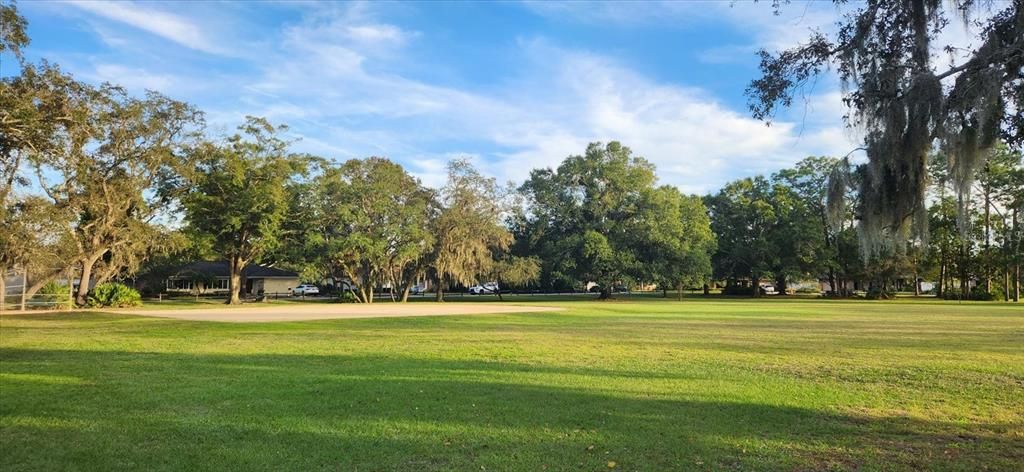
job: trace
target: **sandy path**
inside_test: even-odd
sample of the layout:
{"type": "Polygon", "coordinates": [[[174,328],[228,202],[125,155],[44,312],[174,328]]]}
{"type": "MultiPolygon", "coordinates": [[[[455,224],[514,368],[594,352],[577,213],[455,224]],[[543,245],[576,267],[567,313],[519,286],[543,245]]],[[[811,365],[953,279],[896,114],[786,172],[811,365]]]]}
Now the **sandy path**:
{"type": "Polygon", "coordinates": [[[397,304],[393,303],[371,304],[335,304],[323,303],[303,305],[292,304],[286,305],[253,305],[240,307],[156,310],[134,309],[110,311],[115,313],[199,321],[234,322],[263,322],[363,318],[430,316],[539,312],[559,311],[563,308],[539,306],[525,306],[500,303],[419,303],[397,304]]]}

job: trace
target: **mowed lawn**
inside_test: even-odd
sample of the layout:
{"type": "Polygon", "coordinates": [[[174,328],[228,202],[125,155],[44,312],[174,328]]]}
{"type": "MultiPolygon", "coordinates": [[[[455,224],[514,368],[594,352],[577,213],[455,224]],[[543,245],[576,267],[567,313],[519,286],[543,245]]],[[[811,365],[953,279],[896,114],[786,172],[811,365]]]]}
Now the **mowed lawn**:
{"type": "Polygon", "coordinates": [[[1021,470],[1024,459],[1024,307],[994,304],[782,300],[590,301],[557,302],[554,298],[537,303],[568,307],[562,312],[249,324],[195,322],[96,313],[11,315],[0,320],[0,470],[512,470],[1021,470]]]}

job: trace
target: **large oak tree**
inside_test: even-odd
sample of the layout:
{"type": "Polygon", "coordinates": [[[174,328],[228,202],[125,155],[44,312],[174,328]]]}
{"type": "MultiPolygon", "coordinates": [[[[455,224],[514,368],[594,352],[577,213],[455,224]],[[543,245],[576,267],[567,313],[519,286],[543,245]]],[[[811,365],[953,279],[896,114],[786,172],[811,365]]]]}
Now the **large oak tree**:
{"type": "Polygon", "coordinates": [[[282,234],[282,224],[289,208],[287,183],[303,170],[305,160],[295,158],[288,153],[288,143],[280,137],[283,128],[273,126],[262,118],[248,117],[237,133],[220,142],[205,142],[197,145],[192,151],[197,167],[187,175],[188,184],[181,198],[185,209],[187,222],[196,233],[210,239],[213,251],[226,259],[229,265],[229,304],[241,303],[242,274],[246,266],[279,246],[282,234]]]}
{"type": "Polygon", "coordinates": [[[761,50],[761,77],[753,81],[747,91],[753,116],[769,121],[779,107],[789,106],[797,93],[826,71],[835,69],[844,86],[843,102],[849,107],[848,124],[861,130],[868,161],[859,183],[858,214],[862,244],[872,254],[888,247],[900,248],[907,240],[923,238],[927,221],[925,194],[928,183],[927,160],[934,143],[938,142],[949,161],[955,189],[962,201],[969,193],[976,170],[983,166],[987,152],[1001,138],[1016,149],[1024,143],[1024,43],[1024,0],[989,2],[981,0],[872,0],[852,5],[853,10],[840,19],[836,34],[812,33],[805,43],[777,53],[761,50]],[[981,31],[977,41],[961,60],[949,66],[942,52],[961,54],[963,45],[938,43],[942,30],[972,25],[981,31]]]}

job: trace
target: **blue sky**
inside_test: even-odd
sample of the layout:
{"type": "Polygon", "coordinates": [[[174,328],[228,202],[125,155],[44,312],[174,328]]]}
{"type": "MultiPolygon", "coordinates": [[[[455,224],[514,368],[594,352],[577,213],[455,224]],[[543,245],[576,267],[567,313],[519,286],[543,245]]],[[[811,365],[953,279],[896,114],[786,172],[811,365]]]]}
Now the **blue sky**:
{"type": "MultiPolygon", "coordinates": [[[[230,132],[248,113],[291,126],[297,149],[339,160],[376,155],[395,159],[430,186],[443,183],[444,163],[454,156],[471,156],[485,173],[519,182],[535,167],[556,166],[565,156],[581,153],[589,141],[619,140],[657,165],[661,180],[689,192],[711,192],[730,179],[775,171],[811,154],[844,155],[857,146],[842,124],[837,83],[827,77],[799,104],[768,127],[750,118],[742,91],[757,73],[755,51],[760,47],[774,49],[795,44],[813,28],[830,29],[838,12],[829,2],[792,3],[775,17],[769,3],[695,2],[655,3],[497,3],[135,2],[20,2],[19,8],[29,21],[29,57],[53,60],[83,81],[120,83],[136,93],[150,88],[201,107],[214,134],[230,132]]],[[[1,74],[14,74],[6,57],[1,74]]]]}

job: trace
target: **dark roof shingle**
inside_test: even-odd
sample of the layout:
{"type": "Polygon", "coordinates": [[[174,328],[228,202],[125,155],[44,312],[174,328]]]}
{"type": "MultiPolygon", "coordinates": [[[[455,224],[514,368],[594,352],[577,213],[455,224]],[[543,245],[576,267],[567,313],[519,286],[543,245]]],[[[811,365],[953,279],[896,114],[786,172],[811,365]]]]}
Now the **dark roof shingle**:
{"type": "MultiPolygon", "coordinates": [[[[173,274],[180,276],[192,273],[201,273],[208,274],[218,277],[228,277],[230,273],[228,261],[198,261],[179,267],[173,274]]],[[[243,270],[242,275],[247,278],[271,278],[275,277],[292,278],[297,278],[298,274],[296,272],[254,264],[250,264],[243,270]]]]}

